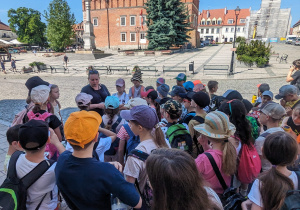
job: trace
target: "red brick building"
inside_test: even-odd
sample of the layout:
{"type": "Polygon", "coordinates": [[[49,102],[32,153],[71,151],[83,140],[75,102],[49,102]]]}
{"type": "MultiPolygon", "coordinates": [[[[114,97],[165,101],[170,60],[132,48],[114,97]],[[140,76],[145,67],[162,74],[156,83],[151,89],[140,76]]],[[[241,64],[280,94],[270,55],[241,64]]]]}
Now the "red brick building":
{"type": "MultiPolygon", "coordinates": [[[[99,49],[105,49],[109,48],[114,49],[137,49],[139,45],[142,49],[146,49],[148,44],[146,37],[147,32],[146,17],[146,11],[145,6],[146,0],[91,0],[91,21],[93,25],[96,47],[99,49]]],[[[193,31],[188,32],[192,46],[199,46],[200,42],[199,33],[197,32],[199,5],[199,0],[181,0],[186,4],[189,11],[191,26],[193,31]]],[[[85,5],[84,0],[82,0],[83,12],[83,20],[86,21],[85,5]]]]}

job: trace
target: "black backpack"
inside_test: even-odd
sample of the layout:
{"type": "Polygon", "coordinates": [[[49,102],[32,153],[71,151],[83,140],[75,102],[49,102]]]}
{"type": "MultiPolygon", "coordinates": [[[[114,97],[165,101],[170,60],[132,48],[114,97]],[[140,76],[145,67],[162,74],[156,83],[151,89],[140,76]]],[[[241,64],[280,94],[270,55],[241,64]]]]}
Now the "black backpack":
{"type": "Polygon", "coordinates": [[[298,190],[291,190],[287,192],[286,197],[284,201],[284,203],[280,210],[299,210],[300,208],[300,171],[295,171],[296,175],[297,175],[298,183],[298,190]]]}
{"type": "MultiPolygon", "coordinates": [[[[202,147],[198,142],[196,135],[194,135],[193,140],[194,144],[196,145],[197,151],[197,157],[200,153],[201,155],[204,151],[202,147]]],[[[203,124],[205,122],[204,118],[203,118],[200,116],[196,116],[191,119],[194,120],[195,120],[201,124],[203,124]]]]}
{"type": "MultiPolygon", "coordinates": [[[[7,176],[6,178],[0,187],[0,209],[7,210],[26,210],[27,189],[39,179],[53,164],[56,161],[50,160],[45,160],[41,162],[31,171],[22,178],[20,180],[17,176],[16,169],[16,163],[20,155],[25,153],[20,151],[16,151],[11,157],[9,164],[7,176]]],[[[38,210],[42,203],[47,193],[46,193],[36,208],[38,210]]]]}

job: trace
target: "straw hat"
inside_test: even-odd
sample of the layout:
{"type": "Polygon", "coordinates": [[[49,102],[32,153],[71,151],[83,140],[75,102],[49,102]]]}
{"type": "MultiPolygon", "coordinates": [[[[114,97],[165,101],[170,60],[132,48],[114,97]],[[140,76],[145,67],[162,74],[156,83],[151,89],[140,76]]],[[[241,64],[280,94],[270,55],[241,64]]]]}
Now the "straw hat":
{"type": "Polygon", "coordinates": [[[224,113],[219,111],[215,111],[207,114],[205,118],[205,123],[194,126],[194,129],[204,135],[208,137],[210,137],[214,139],[223,139],[228,138],[234,134],[236,130],[235,126],[231,123],[230,124],[228,116],[224,113]]]}

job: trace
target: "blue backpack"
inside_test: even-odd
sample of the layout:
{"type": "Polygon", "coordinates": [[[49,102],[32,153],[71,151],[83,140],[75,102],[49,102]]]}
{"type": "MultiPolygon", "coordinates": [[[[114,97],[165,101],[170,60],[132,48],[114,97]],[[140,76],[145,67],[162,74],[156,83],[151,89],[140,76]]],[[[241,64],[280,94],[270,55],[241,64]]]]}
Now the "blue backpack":
{"type": "Polygon", "coordinates": [[[126,149],[126,156],[134,149],[135,149],[140,142],[140,140],[139,136],[135,136],[128,124],[125,124],[123,125],[130,138],[129,139],[127,142],[126,149]]]}

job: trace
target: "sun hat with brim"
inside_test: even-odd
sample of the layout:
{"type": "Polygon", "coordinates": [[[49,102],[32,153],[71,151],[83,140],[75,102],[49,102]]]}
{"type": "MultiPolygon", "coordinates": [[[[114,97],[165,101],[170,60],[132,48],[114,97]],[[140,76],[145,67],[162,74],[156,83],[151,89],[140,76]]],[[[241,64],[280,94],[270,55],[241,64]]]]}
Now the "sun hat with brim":
{"type": "Polygon", "coordinates": [[[205,123],[194,126],[194,129],[200,133],[208,137],[215,139],[226,139],[235,134],[236,128],[232,123],[231,124],[228,117],[225,113],[218,111],[214,111],[209,113],[208,113],[205,118],[205,123]]]}
{"type": "Polygon", "coordinates": [[[127,104],[126,104],[123,106],[127,108],[130,109],[136,106],[144,105],[148,105],[147,101],[145,99],[139,98],[138,97],[136,98],[130,99],[127,104]]]}

